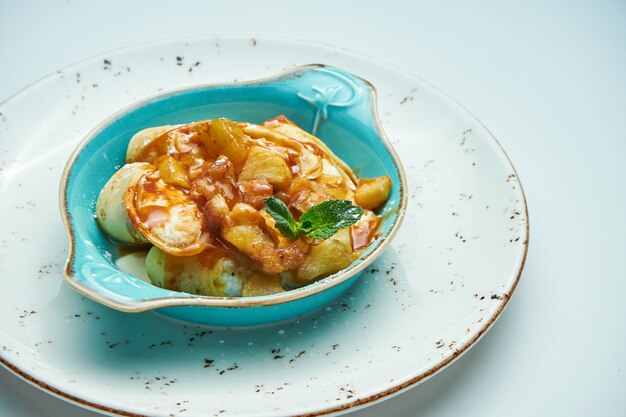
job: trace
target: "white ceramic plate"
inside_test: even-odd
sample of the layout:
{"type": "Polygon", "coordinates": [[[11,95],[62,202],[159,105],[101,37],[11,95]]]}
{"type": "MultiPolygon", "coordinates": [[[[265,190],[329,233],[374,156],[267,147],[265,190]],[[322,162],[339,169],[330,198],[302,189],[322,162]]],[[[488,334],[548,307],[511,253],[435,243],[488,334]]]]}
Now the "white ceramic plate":
{"type": "Polygon", "coordinates": [[[196,416],[224,415],[253,416],[321,415],[344,412],[386,398],[424,380],[457,358],[488,330],[509,300],[521,274],[527,250],[528,224],[524,195],[513,166],[491,134],[467,111],[425,82],[392,67],[352,53],[320,45],[285,40],[230,37],[167,41],[116,51],[70,66],[32,85],[0,105],[0,288],[0,360],[4,366],[38,387],[83,406],[119,415],[196,416]],[[57,205],[57,190],[62,167],[74,147],[89,130],[109,115],[136,100],[162,91],[202,83],[252,79],[269,76],[291,67],[318,62],[340,67],[370,81],[377,88],[381,123],[402,158],[408,176],[409,204],[405,222],[386,253],[376,262],[345,297],[317,312],[290,323],[254,329],[211,329],[180,324],[153,313],[127,314],[111,310],[77,294],[63,283],[62,270],[69,246],[57,205]]]}

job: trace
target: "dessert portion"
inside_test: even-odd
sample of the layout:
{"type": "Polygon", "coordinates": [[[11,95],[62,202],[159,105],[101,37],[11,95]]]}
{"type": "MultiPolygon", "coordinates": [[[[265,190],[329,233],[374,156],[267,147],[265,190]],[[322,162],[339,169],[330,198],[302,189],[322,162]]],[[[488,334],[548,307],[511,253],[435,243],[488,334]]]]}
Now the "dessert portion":
{"type": "Polygon", "coordinates": [[[96,207],[96,219],[101,229],[119,245],[152,245],[146,258],[146,271],[154,285],[167,289],[208,296],[253,296],[277,293],[303,286],[342,270],[351,264],[377,235],[382,220],[375,211],[387,201],[392,182],[388,176],[361,179],[318,138],[304,131],[282,115],[259,125],[219,118],[180,125],[147,128],[135,134],[128,145],[126,163],[109,180],[101,191],[96,207]]]}

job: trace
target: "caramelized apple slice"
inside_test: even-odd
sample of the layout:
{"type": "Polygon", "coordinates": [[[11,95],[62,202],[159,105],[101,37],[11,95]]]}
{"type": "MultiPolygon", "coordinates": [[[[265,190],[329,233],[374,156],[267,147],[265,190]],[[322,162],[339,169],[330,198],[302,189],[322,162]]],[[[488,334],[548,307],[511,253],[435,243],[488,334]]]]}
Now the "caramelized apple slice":
{"type": "Polygon", "coordinates": [[[184,188],[188,190],[191,186],[187,173],[183,164],[177,160],[170,156],[161,156],[155,159],[154,163],[158,170],[160,176],[166,183],[184,188]]]}
{"type": "Polygon", "coordinates": [[[263,231],[261,227],[254,225],[236,225],[234,226],[226,226],[222,231],[222,237],[235,248],[255,262],[264,273],[273,274],[281,272],[285,269],[277,255],[273,240],[263,231]]]}
{"type": "Polygon", "coordinates": [[[279,116],[265,122],[263,126],[269,129],[273,130],[304,144],[313,145],[321,149],[325,155],[333,161],[340,169],[341,175],[345,177],[347,185],[353,189],[357,185],[358,179],[354,173],[346,163],[335,155],[329,147],[325,143],[315,136],[310,134],[299,127],[284,116],[279,116]]]}
{"type": "Polygon", "coordinates": [[[341,243],[333,239],[329,239],[323,241],[312,249],[310,254],[304,262],[296,271],[296,277],[299,282],[308,283],[313,281],[318,278],[334,273],[348,266],[352,261],[351,254],[347,251],[341,243]]]}
{"type": "Polygon", "coordinates": [[[291,158],[297,162],[295,174],[308,179],[313,179],[322,174],[323,168],[321,158],[305,145],[297,140],[285,135],[282,133],[262,126],[246,123],[240,125],[243,132],[263,146],[267,148],[273,148],[277,151],[282,150],[291,158]]]}
{"type": "Polygon", "coordinates": [[[233,164],[236,172],[239,172],[247,156],[249,138],[235,123],[227,119],[222,118],[211,120],[208,124],[208,131],[200,136],[203,143],[211,157],[216,158],[220,155],[226,156],[233,164]]]}
{"type": "Polygon", "coordinates": [[[288,288],[296,288],[310,283],[316,280],[337,272],[349,266],[359,255],[352,251],[348,229],[342,229],[331,238],[323,240],[313,247],[299,266],[293,270],[283,272],[281,276],[282,284],[288,288]]]}
{"type": "Polygon", "coordinates": [[[364,209],[373,210],[382,205],[388,198],[391,188],[391,179],[387,176],[366,179],[364,178],[359,181],[355,196],[356,203],[364,209]]]}
{"type": "Polygon", "coordinates": [[[263,272],[271,274],[280,272],[284,269],[276,253],[275,243],[270,235],[263,230],[263,226],[265,221],[262,215],[250,205],[242,203],[237,203],[233,208],[225,219],[221,231],[221,235],[223,239],[235,248],[255,262],[263,272]]]}
{"type": "Polygon", "coordinates": [[[286,270],[295,268],[303,262],[310,249],[309,245],[301,239],[284,241],[276,238],[273,227],[267,224],[265,218],[266,213],[258,211],[248,204],[238,203],[233,208],[224,221],[221,231],[222,238],[240,252],[252,260],[259,270],[266,274],[276,274],[286,270]]]}
{"type": "Polygon", "coordinates": [[[176,186],[167,183],[160,177],[159,172],[155,171],[140,178],[134,187],[129,187],[124,195],[124,203],[130,219],[133,224],[145,238],[166,253],[177,256],[189,256],[202,252],[208,245],[208,236],[203,234],[201,214],[195,202],[190,198],[188,193],[176,186]]]}
{"type": "Polygon", "coordinates": [[[274,187],[279,190],[286,190],[292,182],[292,173],[289,167],[283,158],[277,153],[269,149],[258,146],[254,146],[250,150],[238,180],[245,181],[265,179],[274,187]]]}

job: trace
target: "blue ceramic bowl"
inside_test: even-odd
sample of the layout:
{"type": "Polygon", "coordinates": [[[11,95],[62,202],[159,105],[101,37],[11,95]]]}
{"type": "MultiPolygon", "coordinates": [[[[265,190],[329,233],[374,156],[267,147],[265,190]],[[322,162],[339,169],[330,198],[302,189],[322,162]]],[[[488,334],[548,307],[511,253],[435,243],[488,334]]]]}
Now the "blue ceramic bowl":
{"type": "Polygon", "coordinates": [[[82,294],[112,308],[127,312],[139,312],[153,310],[174,318],[197,323],[222,326],[248,326],[281,321],[301,315],[322,306],[345,292],[373,260],[382,253],[400,226],[406,206],[405,176],[398,157],[379,125],[375,108],[375,90],[370,83],[339,69],[321,65],[310,65],[297,68],[271,78],[248,82],[196,86],[159,95],[138,102],[112,116],[94,129],[75,150],[67,163],[61,182],[60,199],[62,214],[70,239],[70,253],[65,270],[65,280],[73,288],[82,294]],[[200,296],[159,288],[119,270],[115,264],[117,250],[99,228],[94,218],[96,201],[101,189],[118,167],[124,164],[127,146],[133,134],[147,127],[170,124],[178,124],[221,117],[261,124],[264,120],[283,114],[299,126],[313,132],[353,169],[358,168],[360,178],[387,175],[392,179],[391,195],[380,212],[385,217],[380,230],[382,236],[365,249],[360,259],[338,273],[304,287],[275,295],[237,298],[200,296]]]}

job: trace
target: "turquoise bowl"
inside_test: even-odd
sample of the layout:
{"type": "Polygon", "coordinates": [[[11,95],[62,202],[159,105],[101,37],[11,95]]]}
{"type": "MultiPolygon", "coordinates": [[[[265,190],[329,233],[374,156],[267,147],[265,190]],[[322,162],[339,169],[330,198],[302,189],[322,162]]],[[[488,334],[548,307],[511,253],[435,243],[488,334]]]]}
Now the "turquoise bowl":
{"type": "Polygon", "coordinates": [[[406,180],[399,158],[381,129],[376,112],[374,87],[368,82],[340,69],[321,65],[306,65],[270,78],[248,82],[202,85],[169,92],[140,101],[111,116],[87,135],[68,160],[61,182],[60,193],[61,212],[70,238],[70,249],[65,271],[65,281],[80,293],[112,308],[127,312],[140,312],[153,310],[170,317],[194,323],[219,326],[250,326],[284,321],[315,310],[344,293],[386,247],[400,226],[406,207],[406,180]],[[390,197],[380,212],[384,219],[380,229],[381,236],[366,248],[359,259],[342,271],[302,288],[274,295],[253,297],[209,297],[161,289],[118,269],[115,263],[118,250],[99,228],[94,218],[96,200],[103,185],[125,161],[126,148],[133,133],[148,127],[222,117],[259,124],[265,120],[282,114],[320,138],[361,177],[388,175],[393,182],[390,197]]]}

